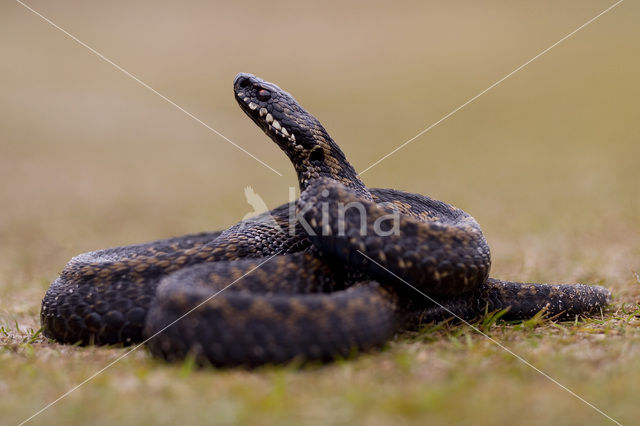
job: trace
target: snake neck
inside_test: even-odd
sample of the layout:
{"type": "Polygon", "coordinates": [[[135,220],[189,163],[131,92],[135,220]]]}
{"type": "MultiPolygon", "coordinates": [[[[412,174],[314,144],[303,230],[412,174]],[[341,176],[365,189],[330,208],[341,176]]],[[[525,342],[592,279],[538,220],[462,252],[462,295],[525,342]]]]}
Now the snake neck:
{"type": "Polygon", "coordinates": [[[339,182],[360,195],[370,199],[370,193],[342,151],[314,116],[313,123],[307,128],[299,129],[300,139],[304,142],[292,150],[285,150],[295,168],[301,191],[305,190],[313,182],[323,178],[329,178],[339,182]]]}
{"type": "Polygon", "coordinates": [[[237,74],[234,84],[235,97],[242,110],[283,150],[292,162],[297,174],[300,190],[304,191],[311,183],[320,178],[328,178],[338,181],[359,195],[371,200],[370,193],[342,151],[315,117],[304,109],[291,95],[275,85],[250,74],[237,74]]]}

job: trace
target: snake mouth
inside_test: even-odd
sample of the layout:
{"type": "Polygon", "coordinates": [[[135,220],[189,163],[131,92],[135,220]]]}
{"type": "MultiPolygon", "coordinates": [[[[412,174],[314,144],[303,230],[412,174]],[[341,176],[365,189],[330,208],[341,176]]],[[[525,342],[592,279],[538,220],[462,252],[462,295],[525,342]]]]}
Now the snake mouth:
{"type": "Polygon", "coordinates": [[[273,105],[278,103],[282,95],[289,95],[278,87],[259,78],[251,74],[245,73],[239,73],[234,80],[234,92],[235,98],[242,110],[261,128],[270,136],[280,139],[295,143],[297,139],[291,130],[286,128],[278,118],[284,115],[280,112],[283,108],[276,109],[273,105]]]}

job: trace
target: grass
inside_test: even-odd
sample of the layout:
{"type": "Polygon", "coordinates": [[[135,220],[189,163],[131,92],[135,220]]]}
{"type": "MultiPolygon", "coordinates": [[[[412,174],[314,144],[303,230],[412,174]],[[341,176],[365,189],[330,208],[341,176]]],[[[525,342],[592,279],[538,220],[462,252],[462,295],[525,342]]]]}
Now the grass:
{"type": "MultiPolygon", "coordinates": [[[[343,3],[326,7],[274,4],[263,10],[232,6],[189,4],[149,8],[140,2],[110,6],[32,3],[34,7],[283,173],[280,178],[15,4],[0,5],[3,60],[0,71],[0,359],[0,424],[17,424],[124,354],[126,349],[65,346],[49,342],[38,333],[40,300],[69,257],[84,251],[229,226],[251,209],[244,203],[243,188],[250,184],[270,207],[284,201],[295,180],[287,160],[236,107],[231,94],[231,81],[237,71],[249,71],[280,84],[319,117],[360,171],[610,5],[601,1],[549,2],[512,5],[495,2],[378,4],[365,9],[343,3]]],[[[474,324],[483,332],[623,424],[637,420],[637,384],[640,380],[640,233],[638,89],[637,5],[625,2],[362,176],[369,185],[424,193],[452,203],[473,214],[482,225],[493,253],[492,276],[509,280],[592,283],[606,286],[615,293],[611,308],[591,318],[558,323],[541,317],[521,323],[504,322],[495,313],[474,324]]],[[[241,423],[254,424],[497,424],[609,424],[609,420],[467,326],[443,322],[393,339],[385,349],[324,366],[263,368],[254,371],[194,369],[192,361],[168,366],[138,349],[34,419],[33,424],[241,423]]]]}
{"type": "MultiPolygon", "coordinates": [[[[340,423],[356,420],[366,423],[383,424],[391,422],[481,423],[491,421],[507,422],[516,417],[524,424],[563,420],[564,424],[596,423],[602,420],[584,405],[487,339],[466,326],[438,324],[393,341],[383,352],[364,355],[327,366],[299,369],[295,367],[268,367],[249,372],[240,370],[196,370],[188,359],[181,365],[169,366],[149,358],[143,351],[137,351],[53,408],[41,421],[49,422],[52,416],[80,423],[88,417],[105,424],[121,421],[169,424],[177,421],[196,422],[242,422],[262,424],[330,421],[340,423]],[[140,397],[149,405],[140,410],[140,397]]],[[[477,325],[487,334],[611,415],[633,411],[636,398],[622,387],[631,375],[640,373],[631,353],[639,335],[640,305],[610,312],[602,317],[566,323],[539,320],[517,324],[485,320],[477,325]]],[[[62,347],[33,336],[33,331],[4,326],[2,332],[9,340],[1,356],[4,372],[3,383],[12,382],[14,392],[5,391],[2,400],[3,411],[23,405],[22,398],[44,404],[43,389],[70,388],[122,353],[122,349],[62,347]]]]}

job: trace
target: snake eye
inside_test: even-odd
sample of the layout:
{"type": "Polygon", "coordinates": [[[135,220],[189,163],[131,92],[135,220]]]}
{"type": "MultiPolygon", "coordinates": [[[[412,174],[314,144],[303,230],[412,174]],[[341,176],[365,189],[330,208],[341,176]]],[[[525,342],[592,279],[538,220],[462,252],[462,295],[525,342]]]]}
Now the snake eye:
{"type": "Polygon", "coordinates": [[[271,97],[271,93],[268,90],[262,89],[258,91],[257,96],[260,101],[266,101],[271,97]]]}

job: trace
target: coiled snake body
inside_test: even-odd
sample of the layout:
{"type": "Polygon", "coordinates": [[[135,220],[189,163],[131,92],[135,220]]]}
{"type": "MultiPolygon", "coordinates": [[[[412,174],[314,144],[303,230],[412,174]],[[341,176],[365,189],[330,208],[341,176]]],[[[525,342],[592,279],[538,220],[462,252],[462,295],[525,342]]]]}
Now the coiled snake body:
{"type": "Polygon", "coordinates": [[[508,309],[506,318],[525,319],[544,309],[550,315],[572,317],[608,305],[610,292],[600,286],[525,284],[489,279],[490,252],[477,222],[462,210],[425,196],[388,189],[368,189],[320,123],[281,88],[249,74],[239,74],[234,81],[235,98],[245,113],[288,155],[297,172],[301,193],[300,199],[219,232],[196,234],[142,244],[96,251],[74,257],[51,285],[42,301],[41,320],[45,335],[61,342],[89,344],[130,344],[145,340],[152,354],[176,361],[192,354],[200,364],[253,366],[268,363],[282,363],[293,359],[325,361],[384,344],[400,328],[454,316],[467,320],[495,310],[508,309]]]}

